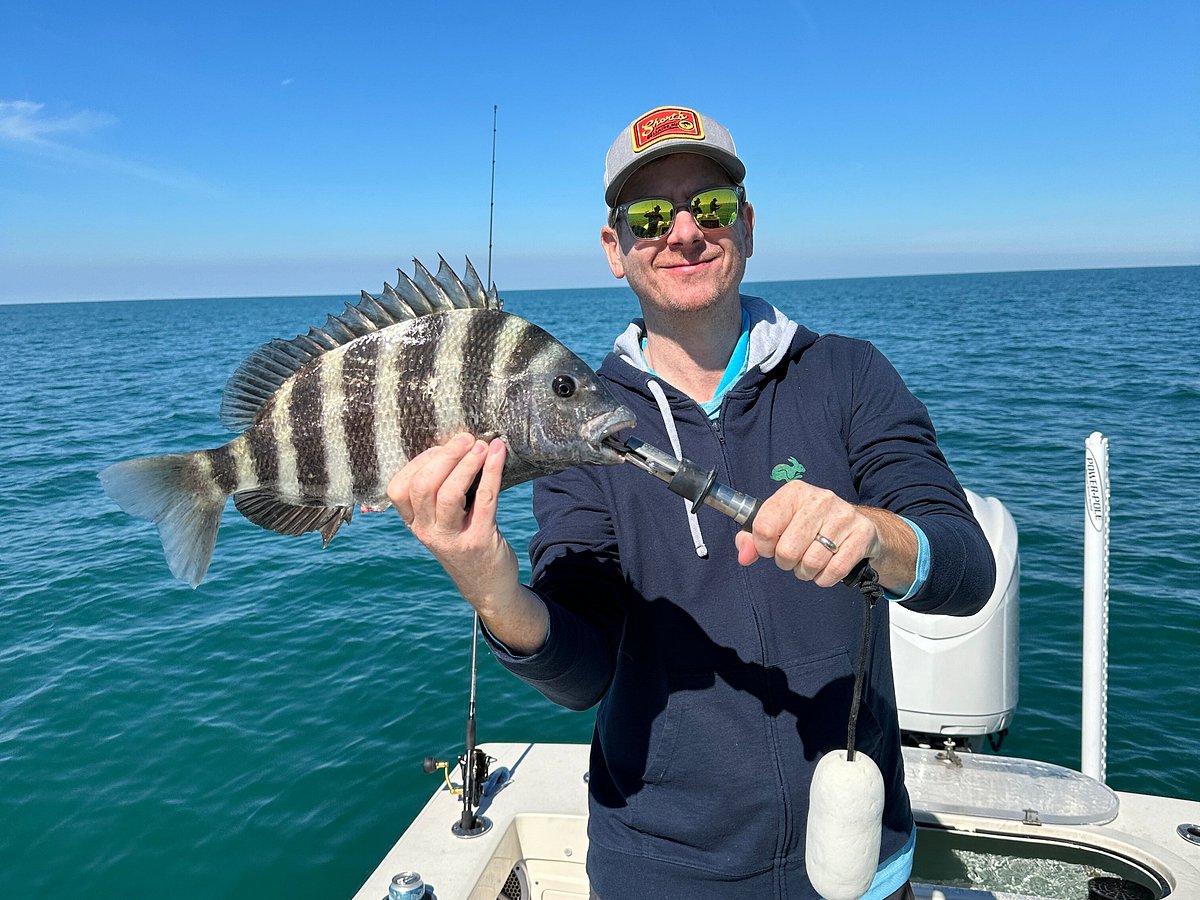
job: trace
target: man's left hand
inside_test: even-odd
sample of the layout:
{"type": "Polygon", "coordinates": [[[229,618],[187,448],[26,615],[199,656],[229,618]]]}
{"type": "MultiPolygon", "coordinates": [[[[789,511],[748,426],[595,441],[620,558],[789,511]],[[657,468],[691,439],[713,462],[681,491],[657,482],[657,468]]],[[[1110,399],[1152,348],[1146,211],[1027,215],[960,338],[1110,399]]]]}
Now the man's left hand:
{"type": "Polygon", "coordinates": [[[917,542],[912,529],[899,516],[885,510],[854,506],[828,490],[800,481],[791,481],[764,501],[755,518],[752,531],[737,534],[738,560],[748,566],[760,558],[773,558],[779,568],[793,572],[797,578],[825,587],[837,584],[865,557],[878,572],[880,584],[891,591],[907,592],[915,577],[917,542]],[[817,539],[819,535],[836,546],[834,551],[817,539]]]}

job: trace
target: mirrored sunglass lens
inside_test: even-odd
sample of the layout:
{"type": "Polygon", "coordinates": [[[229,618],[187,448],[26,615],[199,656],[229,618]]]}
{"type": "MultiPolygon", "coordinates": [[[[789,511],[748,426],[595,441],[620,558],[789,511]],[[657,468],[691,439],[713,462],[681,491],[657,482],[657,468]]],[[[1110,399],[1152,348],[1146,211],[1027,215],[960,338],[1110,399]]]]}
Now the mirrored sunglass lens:
{"type": "Polygon", "coordinates": [[[735,189],[721,188],[701,192],[694,197],[690,203],[690,207],[700,227],[713,229],[727,227],[736,222],[738,207],[738,197],[735,189]]]}
{"type": "Polygon", "coordinates": [[[669,200],[658,198],[651,198],[632,202],[627,206],[626,219],[634,237],[640,239],[653,239],[666,234],[670,229],[672,214],[672,205],[669,200]]]}

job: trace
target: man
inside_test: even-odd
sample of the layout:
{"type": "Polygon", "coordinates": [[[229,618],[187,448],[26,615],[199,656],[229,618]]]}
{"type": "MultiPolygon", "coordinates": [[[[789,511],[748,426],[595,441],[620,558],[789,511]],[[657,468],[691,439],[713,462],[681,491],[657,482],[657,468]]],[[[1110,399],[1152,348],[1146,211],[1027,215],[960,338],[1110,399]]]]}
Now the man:
{"type": "MultiPolygon", "coordinates": [[[[695,461],[738,489],[766,499],[749,534],[707,507],[697,512],[631,467],[581,467],[535,482],[534,503],[540,529],[531,545],[532,585],[518,584],[516,555],[495,527],[495,507],[505,445],[462,436],[411,461],[388,492],[404,521],[435,555],[480,614],[499,662],[557,702],[578,710],[599,704],[590,766],[589,875],[595,896],[610,900],[651,897],[792,898],[816,896],[805,872],[805,827],[812,770],[824,752],[844,746],[864,605],[840,580],[862,559],[869,559],[888,595],[916,610],[969,615],[985,603],[995,580],[991,551],[939,449],[925,409],[870,343],[809,332],[763,301],[738,292],[753,247],[754,211],[744,194],[745,168],[725,127],[691,109],[665,106],[644,114],[617,137],[606,157],[605,198],[611,212],[600,238],[614,276],[628,280],[644,313],[620,338],[598,372],[638,418],[637,437],[695,461]],[[657,206],[664,217],[656,238],[637,236],[638,217],[657,206]],[[483,470],[473,508],[464,510],[465,492],[483,470]],[[695,199],[715,212],[702,224],[693,213],[695,199]]],[[[879,765],[885,786],[880,866],[867,898],[907,897],[915,830],[904,785],[885,615],[875,616],[856,746],[879,765]]]]}

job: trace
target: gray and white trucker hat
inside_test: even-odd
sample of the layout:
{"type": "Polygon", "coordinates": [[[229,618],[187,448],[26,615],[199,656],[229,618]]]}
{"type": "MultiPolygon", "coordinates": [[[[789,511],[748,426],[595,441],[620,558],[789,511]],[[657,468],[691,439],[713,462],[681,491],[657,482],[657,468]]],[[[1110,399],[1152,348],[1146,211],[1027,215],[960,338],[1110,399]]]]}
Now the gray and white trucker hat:
{"type": "Polygon", "coordinates": [[[653,160],[672,153],[689,152],[711,157],[727,171],[735,183],[742,184],[746,173],[745,166],[738,157],[730,132],[717,121],[689,108],[677,106],[662,106],[649,111],[640,116],[621,132],[608,150],[605,167],[605,201],[610,208],[614,206],[622,187],[635,170],[653,160]]]}

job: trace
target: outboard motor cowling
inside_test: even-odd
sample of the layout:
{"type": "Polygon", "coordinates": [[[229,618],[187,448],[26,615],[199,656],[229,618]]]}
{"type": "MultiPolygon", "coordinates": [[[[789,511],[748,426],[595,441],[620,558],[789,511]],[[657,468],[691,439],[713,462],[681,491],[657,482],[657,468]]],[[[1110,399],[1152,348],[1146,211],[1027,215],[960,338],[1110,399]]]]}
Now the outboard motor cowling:
{"type": "Polygon", "coordinates": [[[1017,527],[1006,507],[994,497],[984,498],[967,489],[967,498],[992,548],[996,563],[996,584],[992,595],[980,612],[964,617],[916,613],[894,603],[890,607],[892,657],[900,727],[907,743],[941,746],[947,738],[976,750],[985,736],[1002,734],[1010,724],[1018,699],[1019,554],[1017,527]]]}

